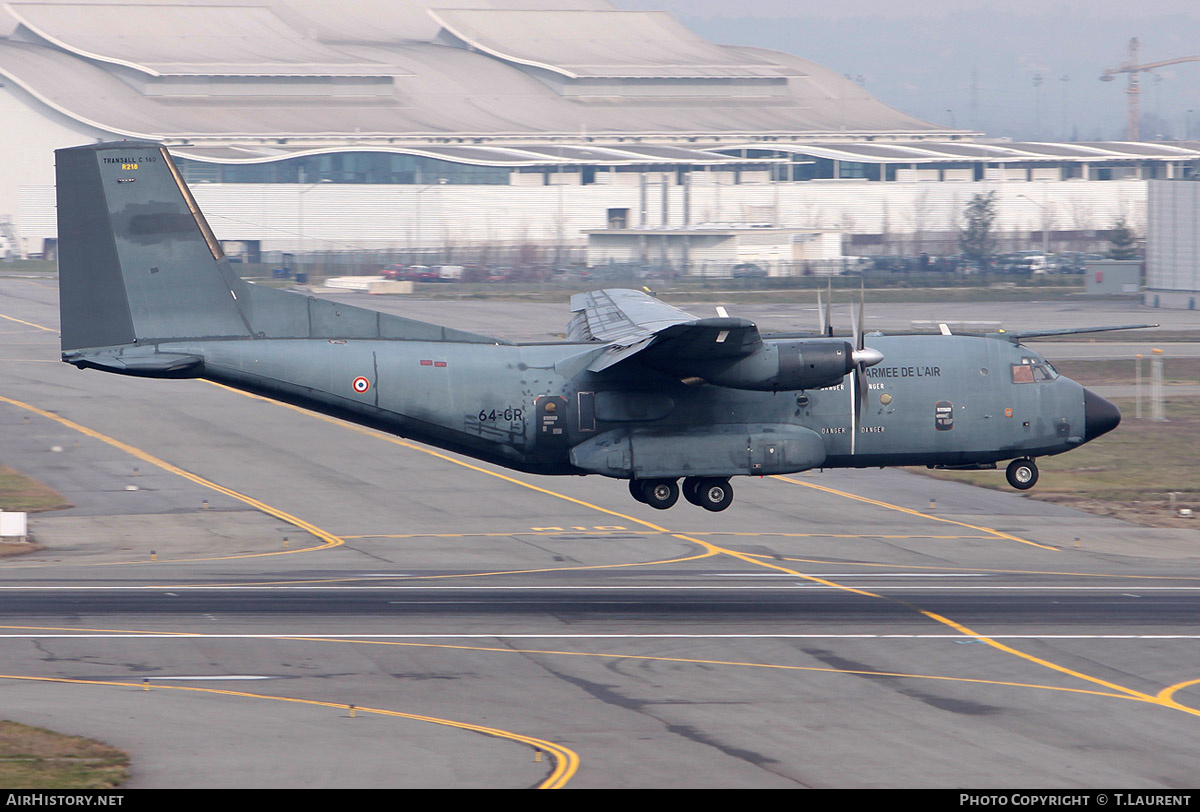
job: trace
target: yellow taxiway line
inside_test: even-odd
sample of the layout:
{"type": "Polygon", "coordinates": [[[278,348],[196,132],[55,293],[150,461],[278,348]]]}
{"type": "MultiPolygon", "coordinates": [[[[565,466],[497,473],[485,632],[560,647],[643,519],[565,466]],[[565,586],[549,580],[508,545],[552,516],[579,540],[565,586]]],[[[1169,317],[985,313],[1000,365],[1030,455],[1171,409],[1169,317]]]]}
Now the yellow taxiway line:
{"type": "Polygon", "coordinates": [[[1048,551],[1061,552],[1058,548],[1044,545],[998,530],[921,512],[916,510],[861,496],[818,484],[805,482],[782,475],[777,475],[772,478],[857,501],[904,513],[929,520],[947,523],[990,534],[991,536],[1014,541],[1048,551]]]}
{"type": "MultiPolygon", "coordinates": [[[[578,770],[579,758],[576,753],[563,745],[514,732],[441,718],[367,706],[353,706],[356,712],[406,719],[460,729],[516,742],[550,754],[554,761],[554,767],[549,776],[540,784],[539,788],[562,788],[578,770]]],[[[0,679],[66,684],[121,687],[157,691],[184,691],[299,704],[338,709],[350,709],[349,704],[282,696],[266,695],[234,690],[156,684],[150,685],[119,681],[42,677],[22,675],[0,674],[0,679]]]]}
{"type": "MultiPolygon", "coordinates": [[[[727,548],[687,535],[673,532],[666,528],[645,520],[553,491],[483,467],[457,459],[441,452],[373,430],[220,384],[209,382],[228,391],[293,410],[401,446],[504,481],[634,523],[658,532],[699,545],[711,554],[721,554],[761,567],[771,569],[846,592],[872,598],[893,601],[909,607],[926,618],[974,638],[998,650],[1059,673],[1115,691],[1120,695],[1200,716],[1200,711],[1176,703],[1168,697],[1164,699],[1110,682],[1020,651],[943,616],[874,592],[845,585],[727,548]]],[[[776,477],[782,480],[846,498],[913,515],[960,526],[1049,551],[1060,552],[1057,548],[1039,544],[1005,532],[932,515],[811,483],[805,483],[786,477],[776,477]]]]}
{"type": "Polygon", "coordinates": [[[156,467],[244,503],[262,512],[282,520],[326,542],[316,547],[232,556],[224,558],[247,558],[291,554],[344,545],[344,540],[306,521],[258,500],[183,469],[133,446],[50,412],[20,401],[0,395],[0,403],[5,403],[31,412],[118,449],[156,467]]]}

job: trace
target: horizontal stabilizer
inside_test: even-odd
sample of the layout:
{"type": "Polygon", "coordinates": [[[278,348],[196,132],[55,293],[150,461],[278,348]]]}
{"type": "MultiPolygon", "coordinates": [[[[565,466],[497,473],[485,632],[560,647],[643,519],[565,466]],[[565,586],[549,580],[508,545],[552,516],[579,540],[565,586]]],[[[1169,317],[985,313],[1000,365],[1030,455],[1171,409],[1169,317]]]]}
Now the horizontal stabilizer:
{"type": "Polygon", "coordinates": [[[177,378],[198,376],[203,368],[203,360],[200,356],[177,353],[159,353],[136,355],[93,353],[85,355],[81,353],[64,353],[64,360],[81,368],[92,368],[115,373],[146,377],[164,377],[177,378]]]}

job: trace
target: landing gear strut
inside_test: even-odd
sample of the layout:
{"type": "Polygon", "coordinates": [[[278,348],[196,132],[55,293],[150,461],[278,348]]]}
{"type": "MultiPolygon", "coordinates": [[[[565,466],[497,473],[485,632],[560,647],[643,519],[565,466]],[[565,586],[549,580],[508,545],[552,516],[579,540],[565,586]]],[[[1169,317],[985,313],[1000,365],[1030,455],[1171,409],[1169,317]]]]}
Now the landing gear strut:
{"type": "Polygon", "coordinates": [[[1037,483],[1039,476],[1039,471],[1033,459],[1026,458],[1013,460],[1006,468],[1006,477],[1010,485],[1019,490],[1027,490],[1031,488],[1037,483]]]}

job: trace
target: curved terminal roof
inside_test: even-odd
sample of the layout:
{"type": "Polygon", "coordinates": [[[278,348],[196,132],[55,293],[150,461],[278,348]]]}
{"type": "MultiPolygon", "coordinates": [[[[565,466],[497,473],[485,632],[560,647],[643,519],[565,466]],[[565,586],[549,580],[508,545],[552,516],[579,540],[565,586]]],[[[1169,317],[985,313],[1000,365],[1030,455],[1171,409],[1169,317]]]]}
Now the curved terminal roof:
{"type": "Polygon", "coordinates": [[[59,113],[110,135],[228,147],[258,143],[358,146],[365,144],[522,141],[585,142],[595,139],[672,142],[818,138],[951,139],[970,133],[930,124],[890,108],[838,73],[802,58],[763,49],[721,46],[701,40],[662,12],[619,12],[602,0],[556,0],[555,10],[536,10],[546,0],[439,0],[403,0],[206,0],[199,6],[180,0],[74,0],[14,0],[0,12],[0,76],[59,113]]]}
{"type": "Polygon", "coordinates": [[[1127,142],[1049,143],[1035,142],[923,142],[911,144],[871,142],[855,143],[764,144],[760,142],[718,147],[723,154],[751,150],[758,152],[767,151],[850,162],[878,164],[987,163],[1071,162],[1080,163],[1132,160],[1188,160],[1200,158],[1200,151],[1158,142],[1137,143],[1127,142]]]}
{"type": "Polygon", "coordinates": [[[433,8],[429,13],[451,34],[475,48],[499,58],[548,70],[572,78],[594,77],[649,78],[780,78],[779,66],[765,58],[751,54],[739,59],[739,52],[707,42],[690,31],[665,12],[601,10],[479,10],[433,8]]]}
{"type": "Polygon", "coordinates": [[[345,0],[265,0],[278,14],[296,22],[297,27],[313,31],[322,42],[339,43],[357,42],[364,43],[413,41],[418,42],[432,42],[442,27],[429,12],[432,6],[459,10],[488,9],[523,10],[544,10],[551,7],[555,10],[613,10],[608,0],[444,0],[429,2],[418,0],[353,0],[352,8],[345,0]]]}
{"type": "Polygon", "coordinates": [[[10,2],[7,7],[18,22],[43,39],[77,56],[128,67],[153,76],[172,75],[330,75],[386,72],[383,64],[370,64],[301,36],[267,7],[252,5],[138,5],[119,2],[100,3],[10,2]]]}
{"type": "Polygon", "coordinates": [[[783,162],[783,158],[749,159],[706,151],[654,145],[570,145],[519,144],[508,146],[443,145],[414,146],[408,145],[372,145],[349,150],[341,147],[315,148],[295,147],[290,148],[214,147],[183,145],[172,147],[173,154],[202,161],[226,164],[257,164],[334,152],[343,153],[349,151],[386,152],[431,158],[469,165],[501,167],[650,166],[676,167],[682,164],[697,166],[743,165],[747,163],[761,164],[783,162]]]}
{"type": "Polygon", "coordinates": [[[646,167],[709,166],[786,163],[789,155],[862,163],[922,165],[952,163],[1022,164],[1027,163],[1109,163],[1135,160],[1172,161],[1200,159],[1200,142],[1190,147],[1157,143],[1100,142],[1059,144],[1012,142],[999,143],[921,142],[917,145],[861,142],[782,144],[753,143],[708,149],[656,144],[570,144],[514,143],[502,145],[433,145],[389,144],[352,147],[258,146],[208,146],[189,144],[172,147],[172,153],[199,161],[227,164],[262,164],[293,158],[354,151],[411,155],[470,165],[517,168],[528,167],[627,166],[646,167]]]}

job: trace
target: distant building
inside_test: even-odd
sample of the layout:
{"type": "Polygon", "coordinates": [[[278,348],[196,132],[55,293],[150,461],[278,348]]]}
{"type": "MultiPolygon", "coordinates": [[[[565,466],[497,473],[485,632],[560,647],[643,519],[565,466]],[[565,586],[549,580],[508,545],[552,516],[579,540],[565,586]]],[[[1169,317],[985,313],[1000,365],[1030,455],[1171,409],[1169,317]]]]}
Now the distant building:
{"type": "Polygon", "coordinates": [[[1200,181],[1154,181],[1149,184],[1149,191],[1146,242],[1146,272],[1144,304],[1157,307],[1200,309],[1200,181]]]}
{"type": "Polygon", "coordinates": [[[604,0],[403,0],[268,0],[255,6],[234,0],[189,0],[14,0],[0,7],[0,142],[7,159],[0,186],[0,221],[11,221],[12,240],[28,254],[52,250],[55,233],[52,149],[92,141],[151,139],[169,145],[219,237],[236,254],[373,249],[448,253],[467,244],[536,242],[583,247],[587,231],[611,227],[608,212],[623,209],[654,228],[735,227],[766,223],[774,227],[843,232],[856,253],[944,250],[953,244],[958,214],[972,194],[998,189],[998,227],[1019,240],[1046,229],[1062,245],[1080,247],[1121,216],[1141,223],[1146,179],[1181,177],[1200,157],[1196,145],[980,143],[979,134],[922,121],[881,103],[852,80],[801,57],[763,49],[715,45],[690,32],[665,12],[617,10],[604,0]]]}

